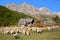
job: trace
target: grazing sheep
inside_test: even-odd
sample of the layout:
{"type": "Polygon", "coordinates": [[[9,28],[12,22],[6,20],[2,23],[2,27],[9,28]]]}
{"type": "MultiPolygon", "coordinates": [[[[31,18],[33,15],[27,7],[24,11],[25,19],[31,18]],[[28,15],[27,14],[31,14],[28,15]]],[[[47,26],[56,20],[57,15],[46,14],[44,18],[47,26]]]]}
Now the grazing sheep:
{"type": "Polygon", "coordinates": [[[4,32],[3,28],[4,29],[5,28],[1,27],[0,28],[0,34],[3,34],[4,32]]]}
{"type": "Polygon", "coordinates": [[[8,27],[6,27],[3,29],[4,33],[4,34],[8,34],[10,30],[8,27]]]}
{"type": "Polygon", "coordinates": [[[26,35],[26,31],[29,30],[25,27],[26,28],[22,29],[23,34],[26,35]]]}
{"type": "Polygon", "coordinates": [[[19,26],[18,31],[20,34],[22,31],[22,30],[19,26]]]}
{"type": "Polygon", "coordinates": [[[56,29],[56,26],[52,26],[51,29],[56,29]]]}
{"type": "Polygon", "coordinates": [[[26,31],[24,30],[22,30],[23,35],[26,35],[26,31]]]}
{"type": "Polygon", "coordinates": [[[6,30],[5,29],[4,34],[8,34],[9,32],[10,31],[6,30]]]}
{"type": "Polygon", "coordinates": [[[0,34],[3,34],[3,32],[4,31],[0,30],[0,34]]]}
{"type": "Polygon", "coordinates": [[[20,28],[21,27],[15,27],[15,32],[18,32],[20,28]]]}
{"type": "Polygon", "coordinates": [[[27,27],[30,32],[32,29],[31,27],[27,27]]]}
{"type": "Polygon", "coordinates": [[[28,27],[31,27],[32,26],[31,22],[29,25],[28,23],[28,27]]]}
{"type": "Polygon", "coordinates": [[[40,34],[42,33],[42,29],[38,27],[37,29],[37,33],[41,33],[40,34]]]}
{"type": "Polygon", "coordinates": [[[9,33],[12,34],[16,31],[14,30],[10,30],[9,33]]]}
{"type": "Polygon", "coordinates": [[[23,30],[22,28],[22,31],[23,35],[28,35],[26,36],[30,35],[30,32],[26,26],[23,30]]]}
{"type": "Polygon", "coordinates": [[[21,25],[22,28],[26,27],[24,26],[26,25],[21,25]]]}
{"type": "Polygon", "coordinates": [[[18,38],[18,34],[17,31],[14,35],[13,33],[13,36],[16,40],[18,38]]]}
{"type": "Polygon", "coordinates": [[[48,31],[52,30],[51,29],[51,27],[47,27],[48,31]]]}
{"type": "Polygon", "coordinates": [[[59,30],[60,30],[60,27],[58,26],[55,27],[59,30]]]}
{"type": "Polygon", "coordinates": [[[28,36],[30,35],[30,31],[27,30],[26,33],[27,37],[28,36]]]}
{"type": "Polygon", "coordinates": [[[21,25],[20,30],[21,28],[21,30],[25,28],[25,25],[21,25]]]}
{"type": "Polygon", "coordinates": [[[59,29],[59,26],[55,26],[55,27],[59,29]]]}
{"type": "Polygon", "coordinates": [[[36,31],[37,29],[37,27],[31,27],[32,32],[33,31],[36,31]]]}

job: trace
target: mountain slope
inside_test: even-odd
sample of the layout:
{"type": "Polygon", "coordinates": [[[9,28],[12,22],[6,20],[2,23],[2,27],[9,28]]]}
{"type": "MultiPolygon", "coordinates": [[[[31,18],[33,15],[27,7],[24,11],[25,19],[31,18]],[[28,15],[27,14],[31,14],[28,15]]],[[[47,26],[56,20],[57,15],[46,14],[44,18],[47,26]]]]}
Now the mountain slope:
{"type": "Polygon", "coordinates": [[[19,5],[11,4],[7,4],[9,5],[5,6],[11,10],[18,11],[19,12],[23,12],[27,14],[29,13],[33,15],[34,14],[39,14],[39,12],[40,12],[38,8],[35,8],[35,7],[25,3],[23,3],[19,5]]]}
{"type": "Polygon", "coordinates": [[[14,11],[12,11],[5,7],[0,5],[0,26],[7,26],[12,25],[16,25],[21,18],[26,18],[27,17],[31,18],[32,17],[24,14],[25,13],[21,13],[14,11]]]}
{"type": "Polygon", "coordinates": [[[42,14],[49,15],[51,14],[50,10],[48,8],[44,7],[38,9],[40,10],[42,14]]]}
{"type": "Polygon", "coordinates": [[[51,13],[49,9],[44,7],[42,11],[42,8],[37,8],[33,6],[26,3],[23,3],[18,5],[12,4],[10,4],[6,5],[7,8],[14,11],[22,12],[26,14],[27,15],[37,18],[41,17],[42,14],[44,16],[49,14],[50,16],[50,12],[51,13]],[[40,9],[41,9],[41,10],[40,11],[40,9]]]}

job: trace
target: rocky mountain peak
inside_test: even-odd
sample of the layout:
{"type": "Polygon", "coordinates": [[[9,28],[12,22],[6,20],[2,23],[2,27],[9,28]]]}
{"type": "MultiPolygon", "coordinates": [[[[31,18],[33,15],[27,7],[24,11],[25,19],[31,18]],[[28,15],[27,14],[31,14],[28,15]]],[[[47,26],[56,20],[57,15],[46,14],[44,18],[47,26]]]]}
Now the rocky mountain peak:
{"type": "Polygon", "coordinates": [[[6,7],[10,9],[11,10],[21,12],[26,13],[24,14],[35,16],[33,17],[38,16],[39,17],[41,15],[46,14],[46,15],[51,13],[49,9],[44,7],[40,8],[40,9],[28,4],[24,2],[24,3],[18,5],[12,4],[7,5],[6,7]]]}
{"type": "Polygon", "coordinates": [[[28,4],[25,2],[24,3],[20,4],[24,6],[28,4]]]}
{"type": "Polygon", "coordinates": [[[42,12],[41,13],[45,14],[49,14],[47,15],[51,14],[50,10],[48,8],[44,7],[38,9],[42,12]]]}
{"type": "Polygon", "coordinates": [[[4,7],[6,7],[11,10],[16,11],[16,5],[12,3],[13,4],[8,4],[4,7]]]}

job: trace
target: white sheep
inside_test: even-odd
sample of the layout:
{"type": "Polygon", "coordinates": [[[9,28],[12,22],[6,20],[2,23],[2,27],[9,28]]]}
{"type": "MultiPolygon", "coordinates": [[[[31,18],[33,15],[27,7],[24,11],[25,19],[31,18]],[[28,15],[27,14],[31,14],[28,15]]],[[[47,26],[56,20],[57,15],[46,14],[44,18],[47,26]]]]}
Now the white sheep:
{"type": "Polygon", "coordinates": [[[30,32],[32,29],[31,27],[27,27],[30,32]]]}
{"type": "Polygon", "coordinates": [[[33,31],[36,31],[37,29],[37,27],[31,27],[32,32],[33,31]]]}
{"type": "Polygon", "coordinates": [[[18,35],[18,34],[17,31],[14,35],[13,33],[13,36],[16,40],[18,35]]]}
{"type": "Polygon", "coordinates": [[[59,30],[60,30],[60,27],[58,26],[55,27],[59,30]]]}
{"type": "Polygon", "coordinates": [[[21,25],[22,28],[26,27],[24,26],[26,25],[21,25]]]}
{"type": "Polygon", "coordinates": [[[37,27],[39,28],[37,28],[37,33],[41,33],[40,34],[42,33],[42,28],[37,27]]]}
{"type": "Polygon", "coordinates": [[[59,29],[59,26],[55,26],[55,27],[59,29]]]}
{"type": "Polygon", "coordinates": [[[16,31],[13,29],[14,30],[10,30],[9,33],[12,34],[16,31]]]}
{"type": "Polygon", "coordinates": [[[30,31],[27,30],[26,33],[27,37],[28,36],[30,35],[30,31]]]}
{"type": "Polygon", "coordinates": [[[5,29],[4,34],[8,34],[9,32],[10,31],[6,30],[5,29]]]}
{"type": "Polygon", "coordinates": [[[10,30],[9,27],[5,27],[4,30],[3,28],[4,34],[8,34],[10,30]]]}
{"type": "Polygon", "coordinates": [[[23,35],[27,35],[27,37],[30,33],[30,32],[26,26],[23,30],[22,28],[22,31],[23,35]]]}
{"type": "Polygon", "coordinates": [[[22,30],[19,26],[18,31],[20,34],[22,31],[22,30]]]}
{"type": "Polygon", "coordinates": [[[23,35],[26,35],[26,30],[23,29],[22,31],[23,35]]]}
{"type": "Polygon", "coordinates": [[[52,30],[51,29],[51,27],[47,27],[48,31],[52,30]]]}
{"type": "Polygon", "coordinates": [[[29,25],[28,23],[28,27],[31,27],[32,26],[31,22],[29,25]]]}
{"type": "Polygon", "coordinates": [[[51,26],[51,29],[56,29],[56,26],[51,26]]]}

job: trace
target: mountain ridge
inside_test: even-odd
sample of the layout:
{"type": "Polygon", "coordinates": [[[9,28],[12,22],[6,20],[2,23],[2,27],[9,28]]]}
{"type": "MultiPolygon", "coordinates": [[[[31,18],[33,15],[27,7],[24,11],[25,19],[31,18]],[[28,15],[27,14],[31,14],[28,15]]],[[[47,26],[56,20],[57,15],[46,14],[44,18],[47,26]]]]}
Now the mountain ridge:
{"type": "Polygon", "coordinates": [[[33,17],[37,19],[47,18],[51,18],[56,16],[56,15],[60,17],[59,15],[60,15],[58,12],[56,13],[51,12],[49,8],[45,7],[38,8],[31,5],[24,2],[24,3],[18,5],[12,4],[10,4],[6,5],[7,8],[14,11],[21,12],[25,13],[25,14],[33,17]],[[57,15],[57,13],[58,13],[58,14],[57,15]]]}
{"type": "MultiPolygon", "coordinates": [[[[48,10],[48,8],[45,8],[45,9],[43,8],[43,11],[39,10],[40,9],[26,3],[23,3],[18,5],[15,5],[15,4],[9,4],[5,6],[11,10],[18,11],[18,12],[23,12],[27,14],[36,15],[36,14],[40,14],[40,15],[46,14],[47,15],[47,14],[50,14],[50,11],[48,10]],[[45,13],[45,10],[46,10],[46,12],[48,11],[48,13],[45,13]],[[43,12],[44,11],[44,12],[43,12]]],[[[40,8],[41,9],[41,8],[40,8]]]]}

